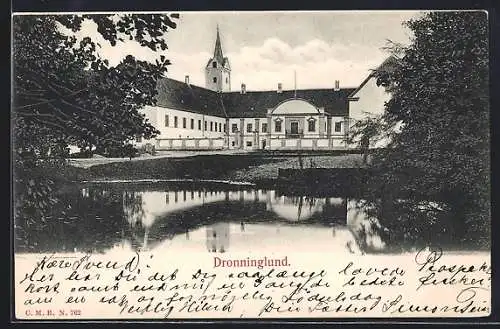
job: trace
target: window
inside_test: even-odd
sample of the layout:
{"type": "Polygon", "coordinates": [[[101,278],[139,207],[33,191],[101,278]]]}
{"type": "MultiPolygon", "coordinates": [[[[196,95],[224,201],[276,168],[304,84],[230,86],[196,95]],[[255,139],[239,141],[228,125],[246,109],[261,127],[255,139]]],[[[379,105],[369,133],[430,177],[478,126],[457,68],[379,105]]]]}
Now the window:
{"type": "Polygon", "coordinates": [[[223,128],[223,130],[226,134],[227,130],[227,127],[225,123],[224,122],[223,128]]]}
{"type": "Polygon", "coordinates": [[[200,120],[198,120],[198,130],[202,130],[202,121],[200,120]]]}
{"type": "Polygon", "coordinates": [[[222,123],[219,123],[219,132],[222,132],[222,123]]]}
{"type": "Polygon", "coordinates": [[[167,192],[165,196],[165,204],[169,204],[169,193],[167,192]]]}
{"type": "Polygon", "coordinates": [[[211,120],[210,125],[210,131],[213,131],[213,123],[211,120]]]}
{"type": "Polygon", "coordinates": [[[174,116],[174,127],[177,128],[178,126],[178,117],[176,116],[174,116]]]}
{"type": "Polygon", "coordinates": [[[231,132],[234,133],[236,133],[238,130],[238,125],[236,124],[232,124],[231,132]]]}
{"type": "Polygon", "coordinates": [[[247,125],[247,132],[250,133],[252,132],[252,125],[253,124],[249,123],[247,125]]]}
{"type": "Polygon", "coordinates": [[[138,135],[137,137],[136,135],[136,142],[140,143],[142,140],[142,136],[138,135]]]}
{"type": "Polygon", "coordinates": [[[204,121],[204,130],[207,131],[207,121],[204,121]]]}
{"type": "Polygon", "coordinates": [[[232,141],[232,145],[234,148],[235,144],[235,141],[232,141]]]}
{"type": "Polygon", "coordinates": [[[315,122],[316,124],[315,120],[309,120],[308,123],[308,131],[310,132],[314,132],[315,130],[315,125],[316,127],[315,122]]]}
{"type": "Polygon", "coordinates": [[[342,122],[335,122],[335,128],[334,126],[335,132],[341,132],[341,126],[342,122]]]}
{"type": "Polygon", "coordinates": [[[275,121],[275,132],[281,132],[282,130],[282,122],[280,121],[275,121]]]}
{"type": "Polygon", "coordinates": [[[164,122],[165,127],[168,127],[169,125],[169,116],[167,115],[165,115],[164,122]]]}
{"type": "MultiPolygon", "coordinates": [[[[217,68],[217,62],[214,61],[212,64],[213,68],[217,68]]],[[[215,81],[214,80],[214,82],[215,82],[215,81]]]]}
{"type": "Polygon", "coordinates": [[[227,76],[226,79],[226,83],[229,83],[229,80],[227,76]]]}
{"type": "Polygon", "coordinates": [[[217,77],[213,77],[213,82],[216,83],[217,81],[217,77]]]}
{"type": "Polygon", "coordinates": [[[194,129],[194,119],[191,119],[190,122],[190,128],[193,129],[194,129]]]}
{"type": "Polygon", "coordinates": [[[186,118],[183,118],[183,128],[186,128],[186,118]]]}
{"type": "Polygon", "coordinates": [[[252,146],[252,142],[251,141],[247,141],[246,144],[247,147],[251,147],[252,146]]]}
{"type": "Polygon", "coordinates": [[[267,133],[267,123],[262,123],[262,133],[267,133]]]}

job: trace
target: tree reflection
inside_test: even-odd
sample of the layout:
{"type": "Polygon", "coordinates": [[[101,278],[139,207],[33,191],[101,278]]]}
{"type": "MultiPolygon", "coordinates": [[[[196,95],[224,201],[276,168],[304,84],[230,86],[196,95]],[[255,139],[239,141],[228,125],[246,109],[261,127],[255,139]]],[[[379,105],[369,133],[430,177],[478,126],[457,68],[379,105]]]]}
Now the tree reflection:
{"type": "Polygon", "coordinates": [[[20,252],[92,252],[96,253],[103,252],[117,244],[122,240],[122,232],[124,221],[121,214],[122,202],[121,194],[114,192],[107,194],[101,189],[93,189],[83,190],[76,187],[67,187],[58,194],[58,202],[45,216],[26,221],[16,217],[16,225],[15,230],[16,238],[15,251],[20,252]]]}

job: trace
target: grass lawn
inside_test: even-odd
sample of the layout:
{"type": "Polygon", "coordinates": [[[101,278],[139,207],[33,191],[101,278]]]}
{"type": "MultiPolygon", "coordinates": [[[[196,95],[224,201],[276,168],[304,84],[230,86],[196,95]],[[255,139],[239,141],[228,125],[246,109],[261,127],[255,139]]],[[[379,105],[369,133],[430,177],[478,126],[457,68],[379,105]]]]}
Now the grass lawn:
{"type": "MultiPolygon", "coordinates": [[[[147,159],[139,161],[125,161],[96,165],[85,168],[79,168],[70,166],[62,174],[74,181],[89,180],[120,179],[178,179],[182,178],[205,179],[218,179],[251,182],[277,178],[279,168],[300,168],[299,157],[295,155],[268,155],[247,153],[236,155],[203,155],[179,158],[166,157],[147,159]]],[[[316,167],[321,168],[354,168],[362,166],[362,156],[358,154],[348,154],[344,155],[308,155],[302,157],[304,168],[316,167]]]]}

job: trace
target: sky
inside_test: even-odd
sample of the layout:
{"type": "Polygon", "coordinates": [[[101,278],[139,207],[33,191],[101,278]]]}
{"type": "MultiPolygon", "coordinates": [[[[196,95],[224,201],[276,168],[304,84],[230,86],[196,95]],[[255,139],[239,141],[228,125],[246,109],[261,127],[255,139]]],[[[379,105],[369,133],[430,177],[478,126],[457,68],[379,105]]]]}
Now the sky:
{"type": "Polygon", "coordinates": [[[133,54],[137,59],[153,61],[163,54],[171,61],[167,76],[174,79],[184,81],[184,76],[189,75],[191,84],[205,86],[204,70],[206,63],[213,55],[217,25],[219,26],[224,56],[228,56],[231,67],[231,90],[239,90],[241,83],[245,83],[247,90],[275,90],[278,83],[282,83],[284,90],[298,89],[317,88],[333,88],[335,80],[339,80],[341,87],[356,87],[365,79],[368,74],[388,57],[388,52],[382,49],[387,45],[387,40],[403,43],[409,43],[412,33],[402,23],[421,14],[415,11],[322,11],[320,12],[180,12],[177,28],[169,31],[165,35],[169,49],[163,52],[154,52],[133,42],[128,41],[113,47],[99,37],[94,22],[85,22],[79,36],[88,35],[100,43],[99,53],[110,61],[111,66],[118,64],[126,54],[133,54]]]}

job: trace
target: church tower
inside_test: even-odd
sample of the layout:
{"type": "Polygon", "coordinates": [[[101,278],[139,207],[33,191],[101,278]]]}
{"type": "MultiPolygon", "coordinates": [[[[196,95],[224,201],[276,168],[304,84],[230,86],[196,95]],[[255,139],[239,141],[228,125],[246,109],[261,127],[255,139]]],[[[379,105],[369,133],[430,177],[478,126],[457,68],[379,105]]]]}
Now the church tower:
{"type": "Polygon", "coordinates": [[[230,77],[231,70],[228,58],[223,56],[223,54],[220,37],[219,31],[219,27],[217,25],[217,32],[214,53],[213,57],[209,60],[206,66],[205,71],[205,87],[210,90],[226,92],[226,91],[230,91],[231,79],[231,75],[230,77]]]}

